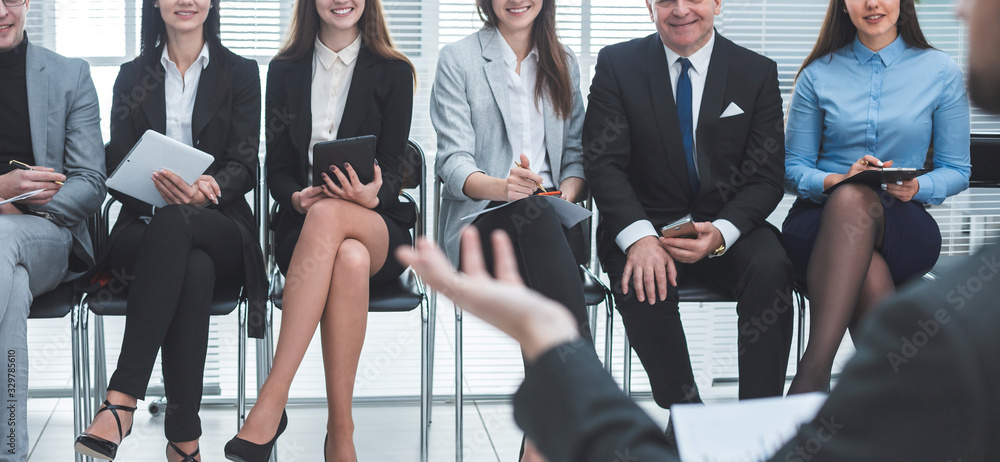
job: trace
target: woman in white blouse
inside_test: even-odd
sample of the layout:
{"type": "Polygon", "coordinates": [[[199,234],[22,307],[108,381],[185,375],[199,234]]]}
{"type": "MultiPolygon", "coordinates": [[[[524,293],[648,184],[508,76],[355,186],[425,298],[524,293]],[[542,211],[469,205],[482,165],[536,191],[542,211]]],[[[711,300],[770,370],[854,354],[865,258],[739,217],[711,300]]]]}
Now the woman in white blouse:
{"type": "MultiPolygon", "coordinates": [[[[123,437],[130,431],[137,399],[144,399],[158,350],[162,355],[162,371],[169,412],[165,415],[164,430],[168,440],[167,461],[200,461],[198,442],[202,431],[199,416],[209,329],[209,316],[213,300],[235,300],[244,286],[252,307],[264,307],[266,283],[255,218],[244,197],[257,183],[261,96],[258,63],[233,54],[220,43],[219,0],[144,0],[142,6],[142,51],[136,59],[122,65],[114,87],[111,115],[111,140],[106,150],[108,172],[113,171],[146,130],[153,130],[212,155],[216,159],[203,176],[190,185],[169,171],[158,172],[150,179],[168,205],[160,208],[116,191],[109,191],[122,205],[105,254],[87,281],[106,281],[114,276],[126,286],[128,298],[125,331],[117,368],[109,381],[107,399],[84,434],[77,438],[76,451],[99,459],[113,460],[123,437]]],[[[249,334],[259,337],[263,331],[254,328],[249,334]]],[[[104,294],[98,291],[94,300],[104,300],[104,294]]],[[[118,285],[105,288],[113,295],[118,285]]]]}
{"type": "Polygon", "coordinates": [[[275,259],[287,280],[283,297],[283,315],[273,367],[242,430],[225,448],[230,460],[266,461],[287,420],[283,413],[291,382],[319,324],[326,377],[328,408],[328,439],[323,445],[326,460],[354,461],[352,394],[367,322],[369,288],[396,279],[404,269],[391,253],[396,247],[411,244],[409,230],[415,224],[415,208],[398,200],[403,174],[413,168],[404,157],[412,114],[415,69],[402,53],[393,47],[379,0],[297,0],[287,42],[269,66],[265,104],[268,190],[280,207],[272,225],[275,230],[275,259]],[[312,184],[313,147],[319,142],[365,135],[377,136],[375,176],[371,183],[361,184],[351,165],[321,166],[326,178],[323,184],[312,184]]]}
{"type": "Polygon", "coordinates": [[[559,190],[563,199],[574,202],[586,197],[581,142],[584,111],[579,79],[579,67],[573,52],[559,42],[555,28],[556,0],[477,0],[477,7],[485,25],[480,31],[441,49],[430,105],[431,118],[438,136],[436,173],[443,183],[441,203],[441,243],[454,265],[458,266],[460,229],[470,222],[462,218],[490,207],[516,201],[508,206],[480,215],[471,223],[480,230],[484,245],[489,249],[492,230],[502,230],[511,236],[526,285],[561,303],[573,313],[584,337],[590,337],[578,263],[586,262],[582,228],[564,229],[552,208],[541,197],[530,197],[542,190],[559,190]]]}

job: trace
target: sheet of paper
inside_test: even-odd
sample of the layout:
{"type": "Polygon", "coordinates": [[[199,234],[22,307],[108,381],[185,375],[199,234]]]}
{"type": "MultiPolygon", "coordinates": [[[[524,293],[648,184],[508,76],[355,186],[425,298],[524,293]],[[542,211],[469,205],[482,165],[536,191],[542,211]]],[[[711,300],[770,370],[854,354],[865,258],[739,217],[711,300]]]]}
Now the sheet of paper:
{"type": "Polygon", "coordinates": [[[781,398],[769,398],[710,405],[690,404],[679,404],[671,407],[671,416],[682,462],[752,462],[763,461],[774,455],[781,447],[795,435],[799,427],[814,418],[827,397],[826,393],[810,393],[781,398]]]}
{"type": "MultiPolygon", "coordinates": [[[[540,203],[554,208],[563,226],[570,228],[578,224],[592,215],[590,211],[585,208],[557,197],[547,196],[529,196],[532,197],[539,197],[544,200],[540,203]]],[[[462,218],[462,220],[470,220],[482,214],[508,206],[519,201],[512,201],[496,207],[488,208],[476,213],[471,214],[462,218]]],[[[531,210],[529,207],[526,212],[525,220],[531,220],[531,210]]]]}
{"type": "Polygon", "coordinates": [[[2,205],[26,199],[44,191],[43,189],[40,189],[32,191],[13,197],[13,198],[0,201],[0,205],[2,205]]]}

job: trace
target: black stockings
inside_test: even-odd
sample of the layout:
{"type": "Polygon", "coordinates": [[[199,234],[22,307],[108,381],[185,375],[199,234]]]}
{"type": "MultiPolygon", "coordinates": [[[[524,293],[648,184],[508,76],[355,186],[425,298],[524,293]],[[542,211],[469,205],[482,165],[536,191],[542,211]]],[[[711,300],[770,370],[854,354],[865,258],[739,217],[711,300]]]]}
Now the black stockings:
{"type": "Polygon", "coordinates": [[[888,266],[878,251],[881,247],[885,229],[884,208],[877,193],[867,186],[844,185],[833,192],[824,207],[819,231],[810,258],[807,275],[811,314],[809,340],[795,377],[789,389],[789,394],[828,390],[834,358],[848,328],[854,337],[861,322],[880,300],[894,292],[894,284],[888,266]]]}

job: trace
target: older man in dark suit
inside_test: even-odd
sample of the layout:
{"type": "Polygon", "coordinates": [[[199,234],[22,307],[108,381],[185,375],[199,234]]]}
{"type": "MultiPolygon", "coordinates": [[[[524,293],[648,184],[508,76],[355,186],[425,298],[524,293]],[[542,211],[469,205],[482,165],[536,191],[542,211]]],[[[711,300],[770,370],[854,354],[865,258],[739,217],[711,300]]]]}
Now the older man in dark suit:
{"type": "Polygon", "coordinates": [[[678,310],[677,286],[696,278],[731,294],[737,301],[740,398],[775,396],[783,393],[791,336],[791,268],[776,231],[766,220],[783,196],[784,146],[781,100],[775,63],[726,39],[714,30],[714,16],[721,12],[721,0],[648,0],[647,6],[658,33],[605,48],[599,55],[583,132],[586,175],[602,215],[598,230],[598,253],[617,293],[617,301],[630,341],[648,373],[656,403],[665,408],[677,402],[700,402],[678,310]],[[693,218],[695,233],[689,238],[658,238],[658,228],[688,215],[693,218]]]}

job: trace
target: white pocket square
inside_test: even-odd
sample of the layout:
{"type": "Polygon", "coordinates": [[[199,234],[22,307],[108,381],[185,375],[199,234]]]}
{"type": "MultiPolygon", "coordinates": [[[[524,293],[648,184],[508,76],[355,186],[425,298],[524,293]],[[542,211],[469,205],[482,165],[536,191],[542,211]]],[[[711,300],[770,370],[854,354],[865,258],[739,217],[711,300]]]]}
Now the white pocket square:
{"type": "Polygon", "coordinates": [[[721,115],[719,119],[724,118],[731,117],[739,115],[744,114],[744,112],[739,106],[732,102],[721,115]]]}

